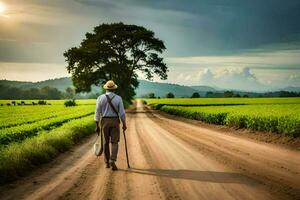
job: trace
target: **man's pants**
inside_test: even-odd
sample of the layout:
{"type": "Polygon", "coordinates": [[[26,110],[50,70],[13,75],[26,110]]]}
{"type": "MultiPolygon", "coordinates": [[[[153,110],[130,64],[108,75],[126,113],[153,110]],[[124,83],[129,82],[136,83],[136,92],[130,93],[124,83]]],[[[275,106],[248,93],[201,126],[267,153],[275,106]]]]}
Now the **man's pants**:
{"type": "Polygon", "coordinates": [[[120,139],[120,130],[119,125],[120,123],[118,118],[102,118],[102,128],[104,136],[104,142],[105,140],[104,147],[105,161],[107,162],[111,161],[114,162],[117,160],[118,148],[118,143],[120,139]],[[111,150],[111,157],[110,154],[110,147],[109,145],[110,141],[112,145],[111,150]]]}

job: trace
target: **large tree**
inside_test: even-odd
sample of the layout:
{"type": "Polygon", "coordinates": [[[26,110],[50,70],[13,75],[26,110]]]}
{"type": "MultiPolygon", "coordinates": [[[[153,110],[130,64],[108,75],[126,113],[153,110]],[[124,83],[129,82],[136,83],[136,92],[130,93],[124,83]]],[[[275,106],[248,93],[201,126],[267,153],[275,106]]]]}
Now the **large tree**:
{"type": "Polygon", "coordinates": [[[143,27],[134,25],[129,25],[121,23],[114,23],[112,24],[102,24],[95,27],[93,33],[86,33],[86,37],[81,43],[79,47],[74,47],[66,51],[64,55],[68,64],[67,68],[68,72],[72,74],[73,83],[77,92],[88,92],[93,84],[98,85],[102,84],[108,80],[114,80],[118,85],[117,93],[121,95],[125,100],[130,101],[135,94],[134,89],[138,86],[137,73],[139,71],[143,73],[148,80],[152,79],[154,74],[158,75],[161,79],[166,79],[168,70],[166,65],[160,55],[166,48],[162,40],[156,38],[153,32],[143,27]]]}

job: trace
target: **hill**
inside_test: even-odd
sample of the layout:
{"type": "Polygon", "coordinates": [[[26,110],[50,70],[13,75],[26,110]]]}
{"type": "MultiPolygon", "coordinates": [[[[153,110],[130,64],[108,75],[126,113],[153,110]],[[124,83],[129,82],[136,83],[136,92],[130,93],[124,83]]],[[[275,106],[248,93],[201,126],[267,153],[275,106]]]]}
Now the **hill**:
{"type": "Polygon", "coordinates": [[[142,97],[148,95],[149,93],[153,93],[158,97],[165,97],[167,93],[171,92],[177,97],[189,97],[195,92],[201,93],[197,90],[188,86],[179,85],[177,84],[163,83],[153,82],[142,80],[140,80],[140,83],[138,88],[136,89],[137,97],[142,97]]]}
{"type": "MultiPolygon", "coordinates": [[[[206,86],[187,86],[175,84],[166,83],[152,82],[144,80],[139,80],[140,83],[138,88],[136,90],[136,97],[145,97],[150,93],[154,93],[156,97],[165,97],[167,93],[171,92],[177,97],[190,97],[194,92],[198,92],[203,97],[207,95],[205,94],[209,91],[213,92],[222,96],[225,90],[218,89],[212,87],[206,86]]],[[[37,82],[12,81],[8,80],[0,80],[0,85],[18,88],[23,89],[37,88],[38,89],[48,86],[52,88],[55,88],[64,93],[67,87],[73,87],[72,80],[68,77],[64,78],[50,79],[48,80],[37,82]]],[[[102,91],[101,87],[93,86],[91,92],[87,93],[81,93],[76,95],[76,98],[96,98],[102,91]]],[[[299,93],[300,91],[300,87],[285,87],[287,88],[280,89],[275,92],[267,92],[271,93],[266,96],[283,96],[287,95],[279,92],[280,91],[294,92],[299,93]]],[[[253,97],[263,96],[263,93],[256,92],[236,91],[231,90],[236,94],[238,94],[242,96],[247,95],[253,97]]]]}
{"type": "Polygon", "coordinates": [[[54,88],[56,88],[61,91],[65,91],[67,87],[74,87],[70,78],[65,77],[65,78],[50,79],[48,80],[37,82],[30,82],[16,81],[4,80],[0,80],[0,85],[2,85],[19,88],[21,89],[38,88],[40,89],[41,88],[48,86],[54,88]]]}
{"type": "MultiPolygon", "coordinates": [[[[136,91],[136,97],[142,97],[151,93],[155,93],[156,96],[164,97],[168,92],[172,92],[177,97],[188,97],[195,92],[199,92],[202,96],[208,91],[215,91],[215,89],[207,86],[193,86],[196,88],[175,84],[152,82],[144,80],[140,80],[140,84],[136,91]]],[[[51,79],[48,80],[37,82],[9,81],[11,80],[0,80],[0,85],[3,85],[22,89],[37,88],[42,88],[46,86],[53,87],[51,88],[56,88],[61,91],[65,91],[69,87],[73,87],[71,79],[67,77],[63,78],[51,79]]],[[[102,90],[98,87],[93,85],[92,91],[84,96],[90,96],[99,94],[102,90]]]]}
{"type": "Polygon", "coordinates": [[[281,91],[295,92],[300,92],[300,87],[296,87],[290,86],[291,87],[286,87],[280,90],[283,90],[281,91]]]}
{"type": "Polygon", "coordinates": [[[205,86],[201,85],[202,86],[189,86],[192,88],[200,92],[206,92],[210,91],[214,92],[218,90],[217,89],[209,86],[205,86]]]}

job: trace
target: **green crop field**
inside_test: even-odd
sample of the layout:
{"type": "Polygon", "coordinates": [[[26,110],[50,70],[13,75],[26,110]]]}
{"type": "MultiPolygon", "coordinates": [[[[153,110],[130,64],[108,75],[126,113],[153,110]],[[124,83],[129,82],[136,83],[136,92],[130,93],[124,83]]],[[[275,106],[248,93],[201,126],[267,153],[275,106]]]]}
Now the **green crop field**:
{"type": "MultiPolygon", "coordinates": [[[[49,161],[60,152],[67,150],[72,144],[77,143],[80,139],[89,134],[93,133],[94,126],[93,115],[95,108],[95,98],[88,100],[76,100],[78,106],[68,107],[63,106],[64,100],[46,100],[52,105],[11,105],[12,100],[1,100],[0,104],[5,104],[0,107],[0,182],[12,180],[18,176],[22,175],[35,166],[49,161]],[[11,104],[9,107],[7,103],[11,104]]],[[[29,104],[33,101],[38,102],[35,100],[26,100],[24,104],[29,104]]],[[[21,100],[16,100],[16,102],[21,102],[21,100]]]]}
{"type": "Polygon", "coordinates": [[[154,99],[144,99],[147,103],[148,104],[152,104],[152,105],[156,104],[171,105],[185,105],[189,106],[198,105],[212,105],[217,104],[215,105],[224,104],[248,104],[246,105],[253,104],[300,104],[300,98],[294,97],[296,98],[178,98],[172,99],[168,98],[154,99]]]}
{"type": "Polygon", "coordinates": [[[193,107],[175,106],[165,106],[161,107],[161,110],[166,112],[172,114],[216,124],[226,125],[238,128],[247,128],[260,131],[267,131],[276,133],[280,133],[291,136],[295,137],[299,136],[300,130],[300,104],[288,104],[280,105],[256,105],[234,106],[203,106],[199,107],[197,106],[193,107]]]}
{"type": "Polygon", "coordinates": [[[272,132],[274,133],[281,134],[293,137],[300,137],[300,98],[199,98],[195,99],[187,98],[179,98],[177,99],[144,99],[148,105],[152,105],[155,109],[159,109],[170,114],[198,120],[214,124],[226,125],[231,127],[252,129],[252,130],[272,132]]]}
{"type": "MultiPolygon", "coordinates": [[[[6,103],[12,104],[12,101],[15,101],[17,103],[22,103],[20,102],[24,101],[25,104],[32,104],[32,102],[33,102],[37,103],[39,100],[0,100],[0,105],[6,106],[8,104],[6,103]]],[[[80,105],[87,105],[87,104],[91,105],[95,105],[96,101],[96,99],[84,99],[80,100],[77,100],[76,103],[80,105]]],[[[66,100],[46,100],[46,102],[52,105],[63,105],[65,101],[66,100]]]]}

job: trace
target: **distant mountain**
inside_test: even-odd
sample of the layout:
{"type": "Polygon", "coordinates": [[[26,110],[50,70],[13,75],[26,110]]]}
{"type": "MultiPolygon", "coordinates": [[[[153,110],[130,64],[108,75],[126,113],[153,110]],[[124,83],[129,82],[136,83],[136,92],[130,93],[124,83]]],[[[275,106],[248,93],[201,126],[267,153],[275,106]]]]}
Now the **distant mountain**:
{"type": "MultiPolygon", "coordinates": [[[[215,89],[211,87],[205,86],[194,86],[192,87],[175,84],[165,83],[152,82],[144,80],[139,80],[140,83],[138,88],[136,90],[136,96],[139,97],[147,96],[150,93],[155,93],[156,96],[164,97],[167,93],[171,92],[177,97],[189,97],[195,92],[199,92],[201,96],[205,95],[207,91],[215,91],[215,89]]],[[[15,87],[23,89],[36,88],[41,88],[47,86],[51,87],[56,88],[61,91],[65,91],[69,87],[73,87],[72,81],[68,76],[64,78],[50,79],[48,80],[37,82],[9,81],[11,80],[0,80],[0,85],[4,85],[12,87],[15,87]]],[[[101,88],[96,86],[92,86],[91,92],[84,95],[95,95],[101,93],[101,88]]]]}
{"type": "Polygon", "coordinates": [[[201,85],[202,86],[189,86],[192,88],[200,92],[205,92],[212,91],[213,92],[218,90],[214,88],[209,86],[205,86],[201,85]]]}
{"type": "MultiPolygon", "coordinates": [[[[195,92],[199,92],[200,96],[205,96],[208,91],[217,92],[223,92],[222,90],[207,86],[187,86],[175,84],[166,83],[152,82],[144,80],[139,80],[140,83],[138,88],[136,90],[136,97],[142,97],[146,96],[150,93],[154,93],[158,97],[165,97],[167,93],[171,92],[177,97],[189,97],[195,92]]],[[[2,85],[24,89],[35,88],[41,88],[47,86],[57,89],[64,92],[68,87],[73,87],[72,80],[68,76],[64,78],[50,79],[48,80],[37,82],[9,81],[11,80],[0,80],[0,85],[2,85]]],[[[91,92],[78,95],[83,98],[94,97],[98,95],[102,92],[101,88],[96,86],[92,86],[91,92]]],[[[293,92],[300,92],[300,87],[287,87],[279,90],[293,92]]],[[[235,91],[242,95],[249,93],[241,91],[235,91]]],[[[254,93],[259,96],[259,93],[254,93]]]]}
{"type": "Polygon", "coordinates": [[[147,96],[149,93],[153,93],[158,97],[165,97],[167,93],[171,92],[177,97],[190,97],[194,92],[198,92],[199,91],[188,86],[186,86],[175,84],[164,83],[152,82],[143,80],[139,80],[140,83],[139,86],[136,90],[136,96],[139,97],[147,96]]]}
{"type": "Polygon", "coordinates": [[[290,86],[291,87],[286,87],[282,89],[279,89],[283,91],[294,92],[300,92],[300,87],[296,87],[290,86]]]}
{"type": "Polygon", "coordinates": [[[42,88],[46,86],[56,88],[61,91],[65,91],[65,89],[69,87],[73,87],[72,81],[70,78],[66,77],[64,78],[51,79],[47,80],[38,82],[30,82],[16,81],[4,80],[0,80],[0,85],[4,85],[12,87],[20,88],[21,89],[38,88],[42,88]]]}

